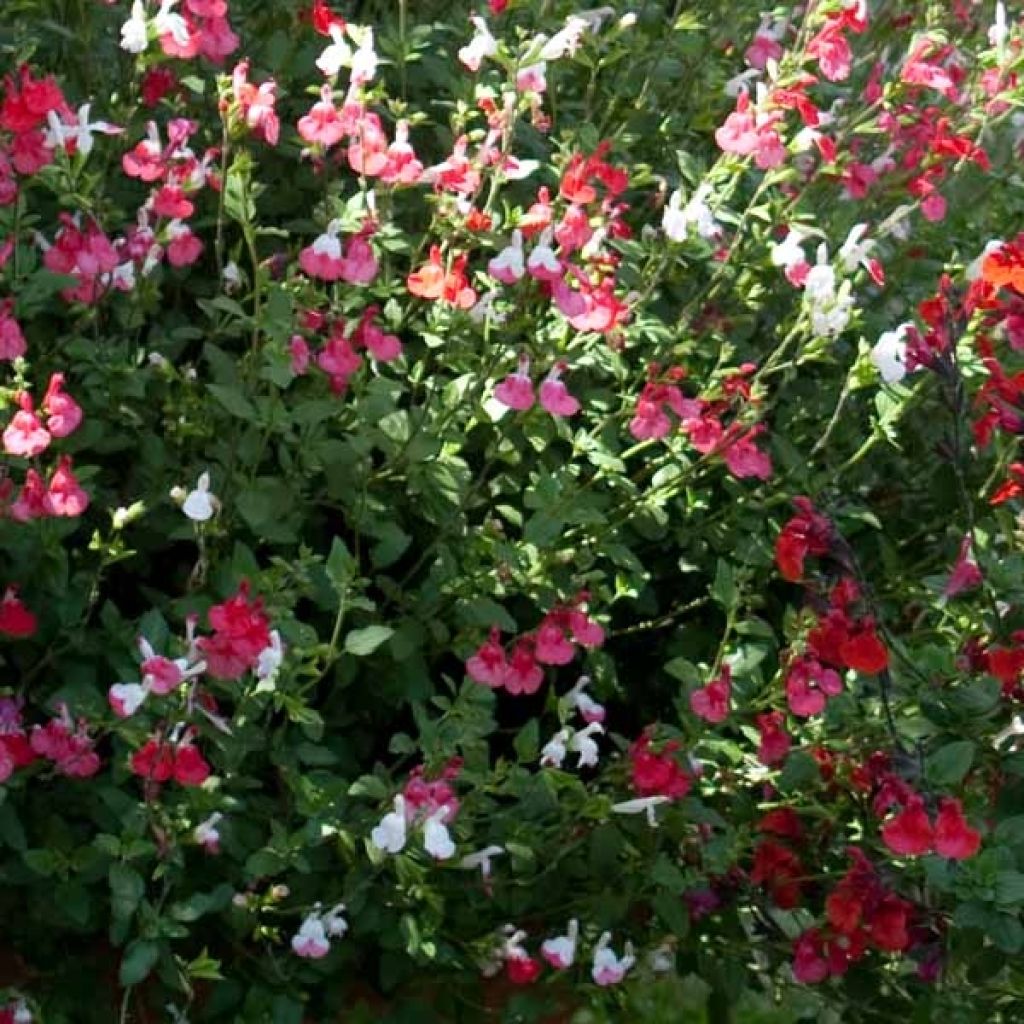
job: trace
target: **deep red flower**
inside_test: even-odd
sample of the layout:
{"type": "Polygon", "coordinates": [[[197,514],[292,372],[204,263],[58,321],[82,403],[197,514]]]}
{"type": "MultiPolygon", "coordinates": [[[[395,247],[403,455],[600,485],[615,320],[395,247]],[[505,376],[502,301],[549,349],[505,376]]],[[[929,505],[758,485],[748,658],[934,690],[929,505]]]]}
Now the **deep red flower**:
{"type": "Polygon", "coordinates": [[[784,526],[776,540],[775,553],[776,563],[782,576],[793,583],[802,580],[804,569],[804,561],[807,555],[821,556],[827,554],[830,548],[833,528],[830,520],[816,510],[810,500],[804,497],[796,497],[793,502],[798,511],[784,526]]]}
{"type": "Polygon", "coordinates": [[[25,638],[33,635],[37,629],[37,619],[33,612],[29,610],[17,596],[17,587],[9,586],[0,601],[0,634],[17,638],[25,638]]]}
{"type": "Polygon", "coordinates": [[[538,959],[526,956],[510,957],[506,960],[506,969],[509,980],[515,985],[526,985],[534,983],[541,972],[542,966],[538,959]]]}
{"type": "Polygon", "coordinates": [[[881,832],[883,841],[890,850],[899,855],[908,856],[919,856],[931,851],[934,841],[934,832],[920,797],[914,796],[909,801],[905,809],[883,825],[881,832]]]}
{"type": "Polygon", "coordinates": [[[935,824],[934,835],[935,852],[941,856],[952,859],[967,859],[975,855],[980,847],[981,837],[978,831],[970,827],[963,814],[959,799],[948,798],[942,800],[935,824]]]}

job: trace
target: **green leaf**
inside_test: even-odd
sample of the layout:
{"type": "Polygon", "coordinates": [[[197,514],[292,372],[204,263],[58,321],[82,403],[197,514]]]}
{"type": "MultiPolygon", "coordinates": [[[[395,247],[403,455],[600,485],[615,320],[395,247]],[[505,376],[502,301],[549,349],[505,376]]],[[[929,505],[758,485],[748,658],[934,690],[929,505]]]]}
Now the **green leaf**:
{"type": "Polygon", "coordinates": [[[710,590],[711,597],[724,608],[729,609],[734,608],[737,598],[737,590],[732,566],[727,562],[720,559],[717,564],[715,579],[712,584],[710,590]]]}
{"type": "Polygon", "coordinates": [[[108,877],[111,894],[111,910],[114,918],[129,919],[137,908],[145,892],[145,881],[139,873],[125,863],[115,863],[110,866],[108,877]]]}
{"type": "Polygon", "coordinates": [[[372,653],[395,633],[391,627],[374,625],[350,631],[345,637],[344,650],[354,656],[363,657],[372,653]]]}
{"type": "Polygon", "coordinates": [[[1010,906],[1024,903],[1024,873],[1013,871],[1001,871],[996,874],[995,900],[999,905],[1010,906]]]}
{"type": "Polygon", "coordinates": [[[251,422],[257,422],[259,418],[256,409],[240,390],[229,386],[216,384],[208,384],[206,388],[222,407],[233,416],[251,422]]]}
{"type": "Polygon", "coordinates": [[[997,913],[989,916],[987,923],[987,932],[997,948],[1008,954],[1018,954],[1024,946],[1024,928],[1017,917],[1002,913],[997,913]]]}
{"type": "Polygon", "coordinates": [[[357,567],[354,559],[343,540],[336,536],[333,540],[325,568],[331,583],[340,588],[353,579],[357,567]]]}
{"type": "Polygon", "coordinates": [[[926,760],[925,768],[927,777],[934,785],[947,786],[960,782],[969,770],[972,764],[976,747],[972,741],[962,740],[947,744],[930,755],[926,760]]]}
{"type": "Polygon", "coordinates": [[[533,717],[517,734],[514,741],[514,748],[520,762],[531,762],[538,756],[539,748],[539,721],[533,717]]]}
{"type": "Polygon", "coordinates": [[[127,947],[120,966],[119,977],[122,985],[129,986],[138,984],[147,977],[159,958],[160,952],[159,944],[148,940],[136,939],[127,947]]]}

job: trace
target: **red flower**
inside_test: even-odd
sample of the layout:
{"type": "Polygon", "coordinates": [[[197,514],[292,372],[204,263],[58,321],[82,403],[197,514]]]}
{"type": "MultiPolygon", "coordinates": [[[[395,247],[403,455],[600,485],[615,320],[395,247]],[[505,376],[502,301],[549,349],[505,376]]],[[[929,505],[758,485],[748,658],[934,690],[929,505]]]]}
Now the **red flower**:
{"type": "Polygon", "coordinates": [[[210,774],[210,767],[203,757],[198,748],[188,743],[178,748],[174,756],[173,776],[179,784],[186,786],[200,786],[210,774]]]}
{"type": "Polygon", "coordinates": [[[728,717],[731,692],[731,669],[726,665],[719,676],[704,687],[697,690],[690,694],[690,706],[694,713],[706,721],[712,723],[720,723],[728,717]]]}
{"type": "Polygon", "coordinates": [[[168,743],[150,738],[145,745],[133,754],[131,760],[131,769],[133,773],[141,777],[158,782],[164,782],[171,778],[174,768],[174,754],[173,747],[168,743]]]}
{"type": "Polygon", "coordinates": [[[506,959],[506,969],[509,980],[515,985],[526,985],[534,983],[541,972],[542,966],[538,959],[527,956],[517,956],[506,959]]]}
{"type": "Polygon", "coordinates": [[[758,759],[768,767],[784,760],[788,754],[792,743],[791,738],[784,728],[785,718],[781,711],[776,710],[757,716],[756,723],[761,734],[758,755],[758,759]]]}
{"type": "Polygon", "coordinates": [[[753,867],[749,878],[754,884],[765,886],[777,906],[783,909],[790,909],[799,905],[801,896],[801,881],[804,873],[802,865],[796,854],[773,840],[768,839],[760,842],[755,850],[753,867]]]}
{"type": "Polygon", "coordinates": [[[906,808],[883,825],[881,832],[884,843],[896,854],[907,856],[919,856],[931,851],[935,838],[931,823],[924,809],[922,800],[918,795],[910,798],[906,808]]]}
{"type": "Polygon", "coordinates": [[[957,860],[970,858],[977,853],[981,840],[980,833],[969,826],[963,814],[960,801],[952,798],[942,800],[936,820],[934,834],[935,851],[941,856],[957,860]]]}
{"type": "Polygon", "coordinates": [[[209,614],[210,625],[215,631],[214,636],[200,638],[197,644],[206,659],[209,674],[215,678],[234,681],[257,664],[260,653],[271,645],[269,622],[263,611],[262,600],[249,601],[249,584],[243,581],[237,594],[223,603],[211,608],[209,614]]]}
{"type": "Polygon", "coordinates": [[[876,674],[888,667],[888,651],[876,634],[873,623],[869,618],[860,623],[856,632],[850,634],[840,645],[840,654],[845,664],[850,668],[866,674],[876,674]]]}
{"type": "Polygon", "coordinates": [[[0,602],[0,634],[17,638],[31,637],[37,630],[37,618],[21,601],[16,595],[17,589],[14,585],[8,587],[0,602]]]}
{"type": "Polygon", "coordinates": [[[829,519],[816,511],[810,500],[804,497],[796,497],[793,503],[799,512],[786,523],[776,540],[775,555],[777,565],[782,576],[792,582],[797,582],[803,577],[804,561],[807,555],[823,556],[829,552],[832,534],[832,525],[829,519]]]}
{"type": "Polygon", "coordinates": [[[646,733],[629,748],[633,786],[639,797],[661,795],[675,800],[686,795],[692,784],[692,778],[682,768],[672,755],[679,749],[679,744],[673,741],[665,744],[661,753],[655,753],[651,748],[651,738],[646,733]]]}
{"type": "Polygon", "coordinates": [[[869,935],[875,946],[885,951],[896,952],[906,949],[910,942],[910,937],[907,930],[908,906],[904,901],[891,894],[887,894],[872,912],[868,924],[869,935]]]}

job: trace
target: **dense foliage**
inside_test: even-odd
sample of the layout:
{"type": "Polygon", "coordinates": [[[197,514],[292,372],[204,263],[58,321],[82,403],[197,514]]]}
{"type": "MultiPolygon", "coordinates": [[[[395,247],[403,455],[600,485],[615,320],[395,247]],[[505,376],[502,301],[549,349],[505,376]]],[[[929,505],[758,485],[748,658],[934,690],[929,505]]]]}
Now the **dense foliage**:
{"type": "Polygon", "coordinates": [[[0,20],[0,580],[0,985],[0,1021],[74,1022],[607,1021],[1015,1021],[1024,1002],[1024,721],[1024,461],[1024,247],[1020,161],[1024,26],[1001,3],[834,0],[776,6],[659,0],[581,9],[560,0],[341,4],[208,0],[4,0],[0,20]]]}

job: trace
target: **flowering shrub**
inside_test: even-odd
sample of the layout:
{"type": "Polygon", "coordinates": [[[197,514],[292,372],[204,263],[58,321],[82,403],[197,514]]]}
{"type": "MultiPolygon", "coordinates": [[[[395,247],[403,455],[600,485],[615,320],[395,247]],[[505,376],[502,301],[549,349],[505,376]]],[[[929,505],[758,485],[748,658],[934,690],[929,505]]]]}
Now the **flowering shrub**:
{"type": "Polygon", "coordinates": [[[711,1021],[1015,1020],[1024,1001],[1024,681],[1024,234],[1018,235],[1024,25],[1005,4],[817,0],[804,6],[666,2],[578,9],[562,0],[312,6],[237,0],[4,0],[0,27],[0,583],[0,869],[2,1022],[435,1020],[677,1020],[681,1009],[711,1021]]]}

